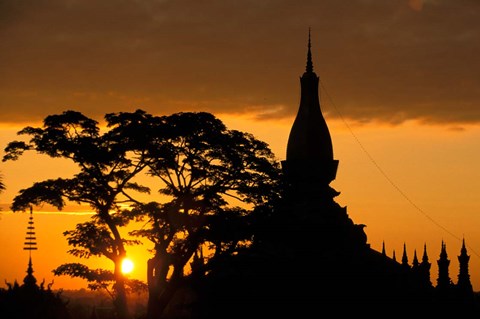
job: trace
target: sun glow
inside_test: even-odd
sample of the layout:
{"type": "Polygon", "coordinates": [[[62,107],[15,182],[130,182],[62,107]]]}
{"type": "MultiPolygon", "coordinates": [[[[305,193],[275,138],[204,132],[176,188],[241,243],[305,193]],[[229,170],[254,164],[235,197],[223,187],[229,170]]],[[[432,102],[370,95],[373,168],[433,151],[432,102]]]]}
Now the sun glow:
{"type": "Polygon", "coordinates": [[[124,258],[122,262],[121,269],[122,273],[124,274],[128,274],[132,272],[134,268],[134,263],[128,258],[124,258]]]}

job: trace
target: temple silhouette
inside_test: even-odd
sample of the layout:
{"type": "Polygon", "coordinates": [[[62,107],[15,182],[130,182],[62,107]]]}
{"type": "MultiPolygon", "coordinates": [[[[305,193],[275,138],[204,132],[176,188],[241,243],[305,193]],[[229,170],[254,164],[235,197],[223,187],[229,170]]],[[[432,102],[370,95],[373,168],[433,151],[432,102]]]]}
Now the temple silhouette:
{"type": "Polygon", "coordinates": [[[394,253],[392,257],[387,256],[384,243],[381,251],[373,250],[368,243],[363,224],[356,224],[349,216],[346,208],[339,205],[335,199],[340,193],[329,185],[335,179],[339,162],[334,158],[333,145],[329,130],[321,109],[319,95],[319,78],[314,71],[309,31],[306,70],[300,78],[301,92],[299,109],[291,129],[286,149],[286,159],[281,163],[284,176],[284,191],[282,200],[272,217],[262,225],[252,252],[238,256],[223,270],[212,272],[202,311],[203,317],[215,317],[232,315],[249,318],[254,314],[259,317],[302,318],[328,313],[332,315],[351,314],[415,315],[420,313],[465,315],[475,313],[480,314],[477,297],[472,288],[468,267],[469,258],[464,239],[458,260],[460,265],[457,283],[453,282],[449,274],[449,261],[445,244],[442,239],[441,253],[437,260],[439,272],[436,284],[432,284],[429,257],[426,244],[420,261],[415,250],[412,262],[408,260],[405,244],[401,258],[398,262],[394,253]]]}

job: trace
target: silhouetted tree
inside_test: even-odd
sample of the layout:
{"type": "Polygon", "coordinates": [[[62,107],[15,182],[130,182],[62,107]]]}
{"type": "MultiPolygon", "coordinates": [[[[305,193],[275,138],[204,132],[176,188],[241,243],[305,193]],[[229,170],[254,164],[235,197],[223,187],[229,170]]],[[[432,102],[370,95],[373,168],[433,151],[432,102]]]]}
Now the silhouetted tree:
{"type": "MultiPolygon", "coordinates": [[[[0,173],[0,193],[2,193],[6,188],[5,184],[3,182],[3,177],[0,173]]],[[[2,210],[0,207],[0,211],[2,210]]]]}
{"type": "Polygon", "coordinates": [[[224,256],[234,255],[251,244],[254,232],[252,216],[257,213],[270,211],[268,207],[279,194],[280,168],[267,144],[256,139],[253,135],[235,130],[228,130],[222,122],[210,113],[179,113],[156,119],[147,131],[150,137],[146,149],[146,155],[150,174],[158,179],[161,185],[159,191],[168,198],[161,203],[139,204],[133,212],[141,219],[147,219],[150,226],[132,233],[146,237],[154,243],[154,257],[148,261],[148,277],[149,293],[148,318],[161,318],[177,292],[189,281],[201,278],[208,272],[212,264],[221,260],[224,256]]]}
{"type": "Polygon", "coordinates": [[[14,141],[8,144],[3,160],[15,160],[26,151],[33,150],[51,157],[67,158],[78,164],[80,171],[71,179],[61,178],[35,183],[32,187],[22,190],[14,199],[12,210],[21,212],[33,204],[49,203],[62,210],[66,200],[90,205],[96,212],[91,221],[79,224],[74,229],[64,233],[73,249],[68,252],[78,257],[105,256],[114,262],[114,272],[98,269],[91,269],[79,263],[61,265],[53,273],[85,278],[92,289],[108,288],[109,282],[114,282],[115,304],[121,318],[127,318],[126,291],[126,280],[120,272],[120,262],[126,254],[125,245],[136,243],[121,237],[119,229],[134,218],[148,221],[148,225],[131,233],[148,239],[154,243],[154,256],[148,262],[149,318],[161,317],[177,294],[191,283],[198,282],[215,264],[249,247],[254,238],[256,221],[271,211],[272,201],[279,196],[280,166],[267,144],[256,139],[253,135],[235,130],[228,130],[222,122],[209,113],[181,113],[158,117],[138,110],[133,113],[112,113],[105,116],[107,131],[100,135],[98,123],[73,110],[46,117],[43,128],[26,127],[18,133],[32,136],[29,142],[14,141]],[[157,179],[162,200],[145,204],[135,199],[131,191],[147,193],[149,189],[132,181],[143,171],[157,179]]]}
{"type": "MultiPolygon", "coordinates": [[[[102,287],[106,288],[113,281],[113,294],[114,304],[120,318],[129,318],[126,297],[126,279],[121,272],[121,263],[126,254],[125,246],[138,242],[122,238],[119,228],[129,223],[129,217],[121,213],[120,205],[136,202],[130,192],[146,193],[150,190],[131,180],[148,165],[143,157],[137,153],[138,145],[132,151],[129,141],[124,141],[115,130],[115,125],[106,124],[113,128],[102,135],[96,121],[74,111],[67,111],[59,115],[46,116],[42,128],[26,127],[17,134],[30,136],[29,142],[17,141],[10,142],[5,149],[3,160],[16,160],[26,151],[34,151],[55,158],[64,158],[72,161],[78,165],[79,172],[71,178],[57,178],[34,183],[30,188],[20,190],[10,207],[14,211],[24,211],[32,205],[51,204],[61,211],[67,201],[88,204],[96,213],[90,221],[77,225],[75,229],[65,232],[69,245],[74,247],[68,252],[76,257],[105,256],[115,264],[113,273],[107,270],[91,269],[81,264],[75,263],[62,265],[54,270],[55,275],[67,275],[84,278],[90,283],[90,288],[95,289],[102,287]]],[[[137,112],[130,115],[141,122],[144,117],[149,117],[143,112],[137,112]]],[[[116,126],[122,126],[121,121],[116,119],[116,126]]],[[[106,118],[114,120],[116,116],[112,115],[106,118]]]]}

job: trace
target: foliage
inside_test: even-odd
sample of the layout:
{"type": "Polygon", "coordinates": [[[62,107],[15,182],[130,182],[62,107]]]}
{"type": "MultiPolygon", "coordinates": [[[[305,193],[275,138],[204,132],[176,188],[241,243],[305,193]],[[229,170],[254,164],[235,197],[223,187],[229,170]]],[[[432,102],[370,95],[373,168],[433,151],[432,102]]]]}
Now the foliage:
{"type": "MultiPolygon", "coordinates": [[[[105,256],[112,260],[116,258],[116,242],[107,226],[99,220],[94,220],[77,224],[75,230],[70,230],[63,233],[67,238],[68,244],[74,248],[70,249],[68,252],[77,257],[84,258],[88,258],[92,256],[105,256]]],[[[127,240],[122,238],[123,245],[130,245],[139,244],[139,241],[135,240],[127,240]]],[[[122,225],[119,221],[116,225],[122,225]]]]}
{"type": "Polygon", "coordinates": [[[84,265],[79,263],[68,263],[60,266],[56,268],[53,272],[56,275],[67,275],[73,277],[85,279],[88,283],[88,287],[92,290],[97,290],[101,288],[108,290],[110,283],[115,280],[114,274],[110,271],[102,269],[91,269],[84,265]]]}
{"type": "MultiPolygon", "coordinates": [[[[227,129],[224,123],[210,113],[196,112],[177,113],[167,116],[153,116],[141,110],[131,113],[111,113],[105,115],[107,130],[101,134],[97,122],[73,110],[46,117],[42,128],[25,127],[19,134],[31,136],[28,142],[13,141],[6,146],[4,160],[17,160],[25,151],[32,151],[49,156],[69,159],[78,165],[79,172],[70,178],[57,178],[34,183],[30,188],[22,189],[13,201],[12,210],[19,211],[47,202],[61,211],[68,201],[88,205],[96,212],[91,221],[77,225],[75,229],[64,232],[71,247],[69,253],[77,257],[105,256],[115,264],[114,271],[93,270],[81,264],[65,264],[55,269],[55,274],[79,277],[88,281],[91,289],[106,288],[112,281],[117,305],[122,304],[130,283],[120,274],[120,262],[126,254],[125,247],[138,242],[122,238],[118,229],[125,226],[132,220],[144,221],[145,226],[130,233],[152,241],[154,256],[148,261],[149,317],[161,316],[180,287],[190,278],[201,278],[209,271],[210,263],[224,256],[234,255],[247,248],[255,239],[255,224],[271,211],[273,202],[279,197],[280,167],[268,145],[248,133],[227,129]],[[135,181],[141,173],[149,175],[158,183],[158,201],[142,202],[136,198],[138,194],[151,192],[149,188],[135,181]]],[[[130,284],[138,287],[142,283],[130,284]]]]}
{"type": "Polygon", "coordinates": [[[4,176],[0,175],[0,193],[4,191],[6,188],[6,187],[3,181],[3,177],[4,176]]]}
{"type": "MultiPolygon", "coordinates": [[[[3,181],[3,177],[4,176],[0,175],[0,192],[1,194],[4,190],[5,192],[6,187],[3,181]]],[[[2,210],[0,207],[0,211],[2,210]]]]}
{"type": "Polygon", "coordinates": [[[227,255],[233,255],[249,246],[254,238],[253,215],[261,212],[268,213],[270,204],[279,197],[280,169],[274,155],[265,143],[256,139],[253,135],[235,130],[228,130],[222,122],[209,113],[178,113],[156,119],[152,123],[148,132],[150,139],[145,145],[148,168],[148,173],[159,180],[159,193],[168,196],[164,202],[138,203],[129,213],[140,220],[146,220],[149,226],[131,233],[147,238],[154,243],[154,256],[150,261],[149,273],[150,297],[155,306],[151,305],[152,316],[160,315],[173,296],[175,290],[179,288],[188,276],[192,278],[200,277],[207,273],[210,267],[209,262],[227,255]]]}
{"type": "MultiPolygon", "coordinates": [[[[87,257],[91,255],[102,255],[110,259],[114,265],[115,282],[113,287],[116,291],[116,304],[121,317],[126,317],[126,304],[125,279],[120,271],[121,261],[126,254],[125,247],[126,242],[120,234],[119,227],[125,226],[129,221],[128,217],[120,216],[121,206],[135,203],[134,194],[148,193],[150,189],[134,182],[133,178],[147,166],[142,157],[136,154],[137,147],[133,152],[120,136],[108,132],[101,135],[97,122],[76,111],[66,111],[59,115],[46,116],[42,128],[26,127],[17,134],[30,136],[29,142],[13,141],[6,146],[3,161],[16,160],[27,151],[35,151],[53,158],[62,158],[69,159],[78,166],[79,172],[70,178],[57,178],[34,183],[30,188],[20,190],[19,194],[14,199],[10,209],[14,211],[26,210],[30,205],[51,204],[61,211],[68,201],[88,205],[96,212],[93,222],[77,226],[76,230],[65,232],[70,244],[75,247],[69,252],[78,257],[87,257]]],[[[130,116],[140,118],[146,114],[140,110],[130,116]]],[[[120,127],[122,121],[110,116],[120,127]]]]}

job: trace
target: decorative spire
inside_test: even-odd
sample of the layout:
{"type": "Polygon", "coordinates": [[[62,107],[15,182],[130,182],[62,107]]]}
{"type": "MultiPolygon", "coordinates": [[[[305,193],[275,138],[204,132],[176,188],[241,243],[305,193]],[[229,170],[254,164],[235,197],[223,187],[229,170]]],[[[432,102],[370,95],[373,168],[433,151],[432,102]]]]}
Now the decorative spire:
{"type": "Polygon", "coordinates": [[[403,247],[402,264],[403,266],[408,267],[409,267],[407,254],[406,249],[406,244],[404,243],[403,247]]]}
{"type": "Polygon", "coordinates": [[[473,290],[471,282],[468,267],[470,256],[468,255],[465,243],[465,239],[463,237],[462,243],[461,252],[458,257],[459,265],[459,271],[457,285],[461,292],[467,294],[472,294],[473,290]]]}
{"type": "Polygon", "coordinates": [[[446,244],[442,239],[441,246],[440,259],[443,259],[448,260],[448,257],[446,249],[446,244]]]}
{"type": "Polygon", "coordinates": [[[31,257],[31,251],[33,250],[37,250],[37,246],[35,234],[35,230],[33,218],[33,210],[31,205],[30,207],[30,214],[27,229],[25,241],[24,245],[25,245],[23,249],[29,251],[31,257]]]}
{"type": "Polygon", "coordinates": [[[386,255],[385,247],[385,243],[383,240],[382,245],[382,255],[386,256],[384,255],[386,255]]]}
{"type": "Polygon", "coordinates": [[[462,255],[467,255],[467,251],[465,243],[465,239],[463,237],[462,241],[461,254],[462,255]]]}
{"type": "Polygon", "coordinates": [[[441,250],[439,258],[437,261],[438,268],[437,289],[441,290],[448,289],[452,284],[449,274],[449,267],[450,261],[447,254],[445,241],[444,243],[443,239],[441,245],[441,250]]]}
{"type": "Polygon", "coordinates": [[[30,208],[30,214],[27,229],[24,246],[24,250],[29,250],[29,261],[27,271],[27,275],[24,279],[24,284],[28,286],[33,286],[36,284],[36,280],[32,273],[34,272],[33,268],[31,252],[33,250],[37,250],[37,245],[36,240],[34,223],[33,218],[33,210],[31,205],[30,208]]]}
{"type": "Polygon", "coordinates": [[[424,250],[422,258],[422,263],[428,263],[428,258],[426,244],[425,242],[424,246],[424,250]]]}
{"type": "Polygon", "coordinates": [[[419,262],[417,257],[416,248],[414,251],[414,255],[412,263],[412,267],[415,268],[419,266],[419,262]]]}
{"type": "Polygon", "coordinates": [[[427,251],[426,246],[426,242],[424,245],[424,249],[422,259],[422,261],[419,266],[419,273],[421,282],[423,282],[425,288],[430,288],[432,287],[432,285],[430,277],[430,271],[431,265],[428,259],[427,251]]]}
{"type": "MultiPolygon", "coordinates": [[[[327,189],[328,184],[335,179],[338,166],[338,160],[334,160],[332,142],[329,130],[326,122],[321,111],[319,93],[319,77],[313,71],[313,66],[311,52],[311,38],[309,29],[307,63],[306,72],[304,72],[300,79],[301,89],[300,103],[298,111],[290,132],[287,145],[286,160],[282,162],[282,166],[289,184],[298,186],[303,184],[311,194],[312,187],[327,189]]],[[[339,195],[335,191],[333,196],[339,195]]],[[[300,190],[298,193],[307,193],[300,190]]]]}
{"type": "Polygon", "coordinates": [[[308,40],[308,50],[307,57],[306,72],[309,73],[313,73],[313,65],[311,51],[311,31],[309,27],[308,40]]]}

